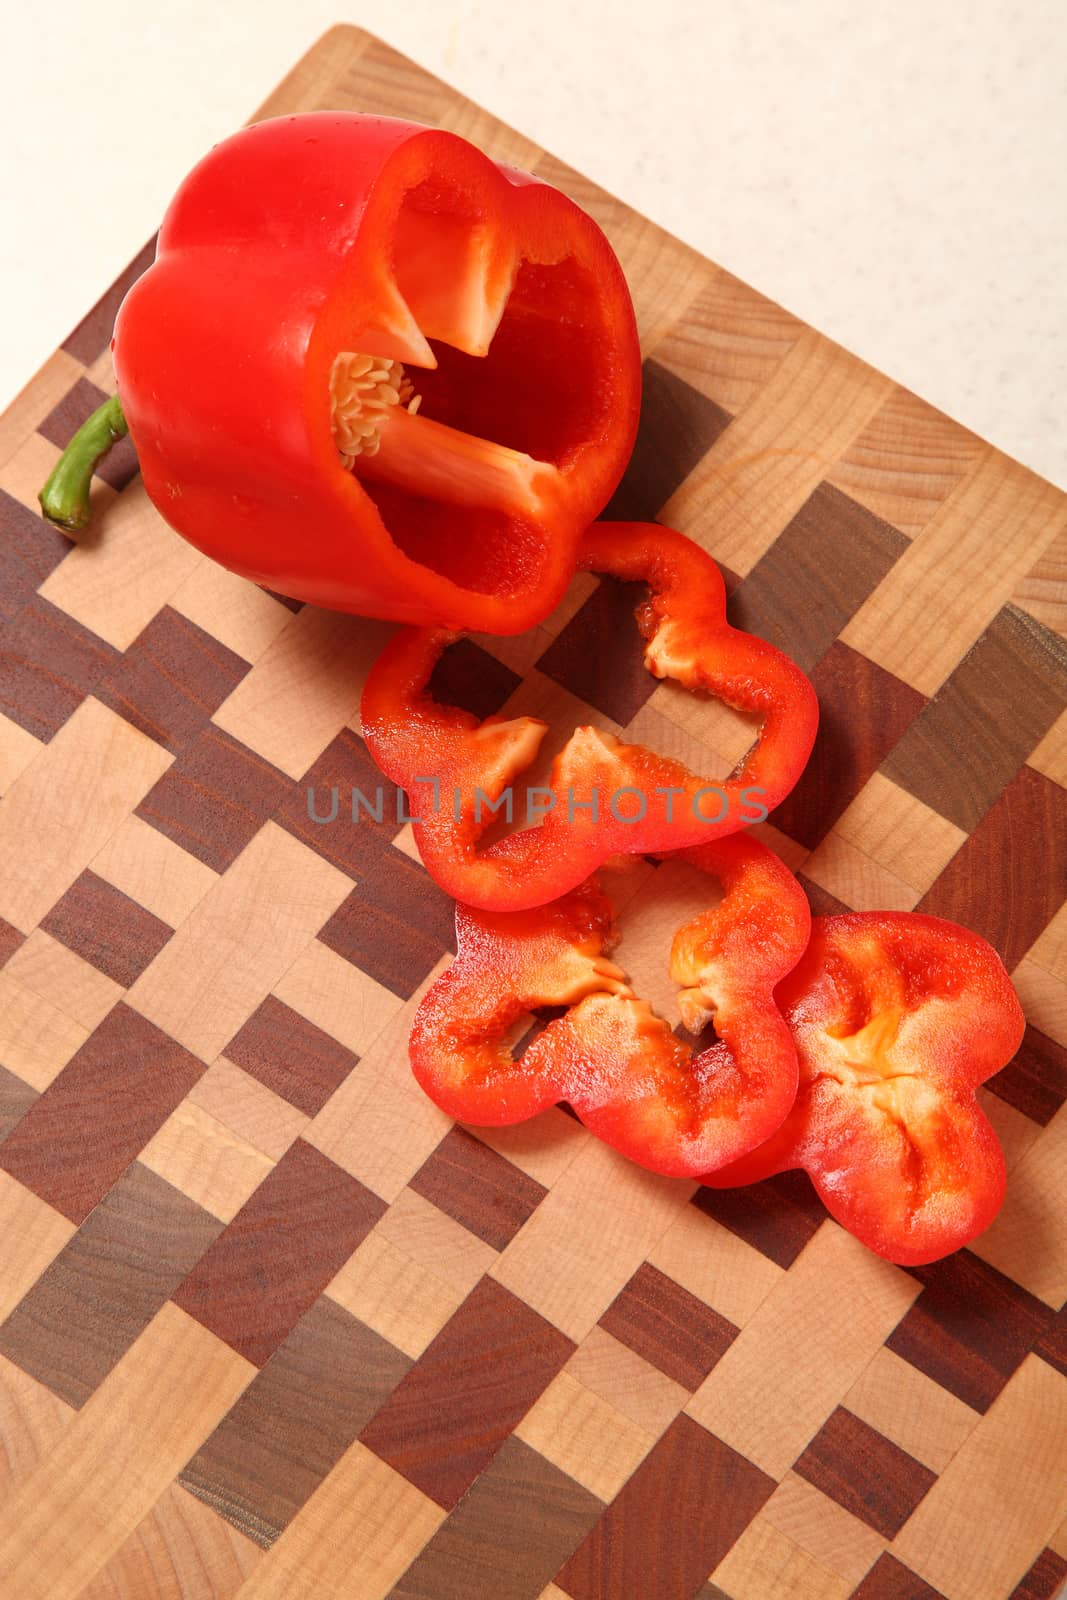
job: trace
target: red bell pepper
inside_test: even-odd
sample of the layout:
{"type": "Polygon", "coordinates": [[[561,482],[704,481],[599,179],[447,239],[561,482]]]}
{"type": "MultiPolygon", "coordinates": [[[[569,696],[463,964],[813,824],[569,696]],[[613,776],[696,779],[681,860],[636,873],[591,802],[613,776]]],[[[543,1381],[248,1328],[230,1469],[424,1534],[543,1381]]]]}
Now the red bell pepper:
{"type": "Polygon", "coordinates": [[[434,663],[455,636],[443,630],[404,630],[388,644],[368,678],[362,702],[362,727],[367,746],[388,778],[407,789],[416,838],[425,865],[438,883],[457,900],[486,909],[517,910],[546,903],[579,884],[613,853],[660,853],[723,837],[766,815],[794,786],[812,747],[819,713],[814,691],[801,670],[775,647],[726,623],[723,580],[712,558],[682,534],[653,524],[603,523],[590,528],[578,550],[580,568],[648,582],[652,595],[637,611],[648,670],[762,717],[760,741],[728,779],[698,778],[677,762],[588,727],[578,728],[553,764],[549,790],[526,795],[545,794],[547,814],[539,824],[515,835],[512,849],[477,851],[478,842],[504,804],[513,779],[531,764],[548,726],[531,717],[478,719],[432,699],[426,688],[434,663]]]}
{"type": "Polygon", "coordinates": [[[623,972],[604,955],[614,941],[610,905],[593,880],[553,903],[534,910],[503,914],[457,907],[458,957],[420,1002],[410,1039],[410,1061],[420,1085],[441,1108],[458,1120],[483,1125],[514,1124],[565,1099],[591,1131],[636,1162],[661,1174],[693,1177],[732,1160],[768,1137],[788,1113],[797,1089],[796,1048],[773,998],[774,987],[802,956],[811,926],[807,902],[798,882],[775,855],[751,836],[740,835],[682,853],[685,859],[720,879],[726,894],[720,904],[696,918],[675,936],[670,957],[670,976],[685,986],[678,999],[685,1025],[699,1031],[713,1015],[719,1038],[697,1057],[626,983],[623,972]],[[548,1024],[517,1061],[511,1056],[513,1030],[536,1007],[570,1006],[571,1010],[548,1024]]]}
{"type": "Polygon", "coordinates": [[[1025,1022],[1017,996],[996,952],[978,934],[926,915],[885,911],[815,919],[809,949],[775,995],[798,1044],[801,1084],[793,1111],[766,1144],[704,1180],[714,1188],[751,1183],[791,1168],[806,1168],[831,1215],[877,1253],[904,1266],[937,1260],[965,1244],[988,1226],[1003,1201],[1006,1168],[999,1142],[976,1100],[976,1088],[1009,1061],[1021,1041],[1025,1022]]]}
{"type": "Polygon", "coordinates": [[[453,133],[371,115],[325,112],[259,122],[221,143],[187,176],[163,219],[155,262],[132,288],[118,313],[113,349],[119,396],[86,432],[42,497],[48,515],[69,525],[85,521],[91,467],[123,413],[137,451],[146,490],[165,519],[196,546],[233,570],[275,590],[326,606],[368,615],[501,633],[521,632],[551,611],[571,578],[576,540],[612,494],[633,446],[639,406],[640,359],[632,307],[620,266],[598,226],[561,192],[486,157],[453,133]]]}

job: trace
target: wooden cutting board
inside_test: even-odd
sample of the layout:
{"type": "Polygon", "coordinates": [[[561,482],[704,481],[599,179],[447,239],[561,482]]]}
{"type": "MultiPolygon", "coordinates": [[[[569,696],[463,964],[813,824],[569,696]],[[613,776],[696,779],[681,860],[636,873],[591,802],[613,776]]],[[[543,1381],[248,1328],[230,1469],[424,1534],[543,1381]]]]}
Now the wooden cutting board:
{"type": "MultiPolygon", "coordinates": [[[[0,1592],[6,1600],[647,1600],[999,1600],[1050,1596],[1067,1570],[1067,921],[1061,903],[1067,835],[1066,503],[1056,490],[628,209],[368,35],[345,26],[311,49],[259,114],[351,107],[439,123],[570,191],[608,230],[635,292],[646,360],[644,425],[614,513],[663,519],[703,542],[729,573],[734,620],[782,645],[813,675],[824,721],[810,771],[764,832],[801,876],[816,909],[913,907],[959,919],[992,939],[1012,971],[1032,1023],[1021,1053],[982,1096],[1012,1167],[1005,1211],[973,1248],[916,1273],[884,1264],[828,1220],[800,1175],[722,1195],[644,1174],[601,1146],[562,1111],[488,1137],[451,1127],[410,1080],[404,1042],[416,999],[449,959],[452,914],[397,823],[326,826],[308,820],[307,787],[376,782],[354,724],[362,678],[388,629],[280,602],[201,558],[157,519],[122,449],[101,468],[97,524],[76,545],[38,519],[34,494],[73,429],[112,385],[107,344],[119,297],[152,257],[149,246],[34,379],[0,423],[2,511],[0,1002],[0,1592]]],[[[640,672],[627,595],[586,578],[546,626],[517,639],[467,641],[446,667],[447,692],[485,713],[503,706],[623,730],[712,772],[732,761],[749,730],[640,672]]],[[[694,883],[670,863],[626,876],[623,954],[643,993],[669,1009],[668,935],[694,903],[694,883]]]]}

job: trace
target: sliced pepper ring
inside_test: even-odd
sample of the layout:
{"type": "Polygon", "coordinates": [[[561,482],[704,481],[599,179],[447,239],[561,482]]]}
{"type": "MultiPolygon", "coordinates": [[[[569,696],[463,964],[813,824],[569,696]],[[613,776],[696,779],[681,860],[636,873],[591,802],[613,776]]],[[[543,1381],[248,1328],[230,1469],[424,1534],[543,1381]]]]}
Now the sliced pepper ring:
{"type": "MultiPolygon", "coordinates": [[[[631,301],[619,263],[598,225],[565,195],[535,178],[499,165],[456,134],[384,117],[332,111],[269,119],[220,142],[188,175],[165,214],[154,263],[130,290],[118,313],[113,350],[119,394],[149,496],[176,531],[224,565],[275,590],[333,608],[412,622],[514,634],[542,620],[567,588],[578,538],[613,493],[634,443],[640,400],[640,353],[631,301]]],[[[45,491],[46,514],[69,520],[82,510],[45,491]]]]}
{"type": "Polygon", "coordinates": [[[683,987],[679,1004],[688,1027],[700,1028],[714,1015],[718,1039],[698,1056],[630,988],[622,971],[606,955],[614,936],[609,902],[593,880],[546,907],[514,913],[494,913],[457,906],[458,955],[452,965],[429,990],[417,1010],[409,1044],[414,1075],[431,1098],[456,1120],[483,1125],[515,1124],[565,1099],[592,1132],[642,1166],[666,1175],[694,1177],[735,1158],[769,1136],[787,1115],[797,1089],[796,1049],[773,997],[774,987],[802,956],[811,924],[807,901],[796,879],[771,851],[750,836],[740,835],[684,852],[683,858],[722,881],[724,899],[679,930],[671,950],[670,976],[683,987]],[[517,1024],[537,1007],[571,1008],[546,1026],[516,1061],[509,1038],[517,1024]]]}
{"type": "Polygon", "coordinates": [[[636,611],[649,671],[762,717],[761,738],[734,772],[723,780],[696,777],[680,763],[587,726],[577,728],[553,764],[550,785],[557,802],[540,823],[514,836],[514,848],[477,851],[478,840],[494,820],[491,808],[536,755],[548,725],[533,717],[478,719],[432,699],[427,687],[435,662],[456,636],[441,630],[403,630],[388,644],[369,676],[362,700],[362,728],[368,748],[387,777],[407,790],[416,840],[426,867],[445,891],[466,905],[512,911],[544,904],[582,882],[611,855],[673,851],[732,834],[755,819],[750,804],[773,809],[797,782],[813,744],[819,711],[812,686],[798,667],[774,646],[727,623],[723,580],[713,560],[688,537],[654,524],[601,523],[588,530],[579,549],[580,568],[648,582],[653,593],[636,611]]]}
{"type": "Polygon", "coordinates": [[[938,1259],[968,1243],[989,1225],[1003,1201],[1006,1168],[999,1143],[976,1098],[976,1088],[1008,1062],[1021,1042],[1025,1022],[1016,993],[994,949],[971,930],[922,914],[886,911],[814,919],[809,950],[776,993],[797,1043],[801,1084],[793,1110],[767,1144],[705,1178],[712,1188],[748,1184],[794,1167],[807,1170],[831,1215],[875,1252],[902,1265],[917,1265],[938,1259]]]}

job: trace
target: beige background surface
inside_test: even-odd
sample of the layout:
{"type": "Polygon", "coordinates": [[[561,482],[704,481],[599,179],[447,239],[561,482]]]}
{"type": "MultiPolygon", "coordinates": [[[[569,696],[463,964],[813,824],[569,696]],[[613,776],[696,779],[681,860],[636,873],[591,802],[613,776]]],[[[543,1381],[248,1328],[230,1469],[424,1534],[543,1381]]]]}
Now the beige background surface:
{"type": "Polygon", "coordinates": [[[1067,482],[1067,439],[1060,423],[1067,349],[1062,287],[1067,267],[1062,63],[1067,27],[1060,0],[874,0],[656,0],[538,0],[537,6],[458,0],[355,3],[351,0],[184,0],[165,7],[148,0],[56,0],[8,8],[0,89],[5,228],[0,246],[0,294],[8,310],[0,337],[0,405],[10,398],[149,235],[180,177],[209,144],[239,123],[322,30],[341,19],[365,26],[744,279],[1045,475],[1067,482]]]}

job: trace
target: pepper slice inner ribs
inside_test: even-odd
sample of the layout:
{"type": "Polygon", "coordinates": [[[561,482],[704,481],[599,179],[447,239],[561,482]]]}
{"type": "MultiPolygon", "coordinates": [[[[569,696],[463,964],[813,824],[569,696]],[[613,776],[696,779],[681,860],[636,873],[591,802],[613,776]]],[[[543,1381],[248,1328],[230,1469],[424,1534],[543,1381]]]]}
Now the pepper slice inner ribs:
{"type": "Polygon", "coordinates": [[[670,977],[682,986],[678,1002],[687,1027],[697,1032],[714,1017],[717,1040],[697,1056],[635,992],[607,954],[614,941],[610,902],[593,879],[547,907],[515,913],[493,913],[457,907],[458,954],[452,965],[428,991],[417,1012],[410,1039],[410,1061],[421,1087],[453,1118],[480,1125],[521,1122],[564,1099],[593,1133],[647,1169],[673,1176],[696,1177],[761,1143],[786,1117],[797,1090],[796,1049],[773,995],[775,985],[801,958],[811,925],[807,901],[799,884],[773,852],[749,835],[740,835],[684,852],[682,858],[722,881],[724,898],[676,933],[670,956],[670,977]],[[514,1033],[538,1007],[570,1007],[542,1030],[518,1059],[513,1056],[514,1033]]]}
{"type": "Polygon", "coordinates": [[[930,1262],[964,1245],[989,1225],[1003,1201],[1006,1168],[999,1143],[976,1098],[976,1088],[1010,1060],[1022,1038],[1024,1020],[1018,998],[996,952],[980,936],[954,924],[920,914],[885,911],[815,918],[809,950],[776,992],[800,1052],[800,1087],[795,1107],[768,1143],[705,1180],[715,1188],[751,1183],[793,1167],[807,1170],[830,1213],[874,1251],[904,1266],[930,1262]]]}
{"type": "Polygon", "coordinates": [[[554,804],[540,823],[511,836],[509,850],[477,847],[494,820],[493,807],[534,760],[548,726],[532,717],[478,719],[463,710],[435,702],[427,688],[435,662],[456,636],[444,630],[403,630],[388,644],[369,676],[362,700],[362,728],[368,748],[387,777],[407,790],[417,844],[429,872],[450,895],[468,905],[512,911],[545,903],[579,884],[613,854],[656,853],[692,846],[736,832],[777,805],[796,783],[811,750],[818,718],[817,698],[805,674],[775,647],[726,623],[724,582],[713,560],[682,534],[653,524],[601,523],[589,529],[578,550],[579,567],[649,584],[651,596],[637,608],[637,622],[646,641],[645,664],[652,673],[760,717],[760,739],[727,779],[698,777],[678,762],[590,727],[578,727],[553,763],[549,786],[554,804]]]}
{"type": "MultiPolygon", "coordinates": [[[[387,118],[326,111],[258,123],[216,146],[182,184],[163,221],[155,262],[131,289],[118,313],[113,350],[119,396],[149,495],[166,519],[194,544],[237,572],[296,597],[361,614],[503,633],[521,632],[552,610],[570,580],[577,538],[614,491],[633,445],[640,397],[640,357],[631,302],[619,264],[598,225],[562,193],[526,174],[498,165],[456,134],[387,118]]],[[[46,514],[78,520],[86,506],[70,493],[70,464],[62,491],[44,491],[46,514]]]]}

